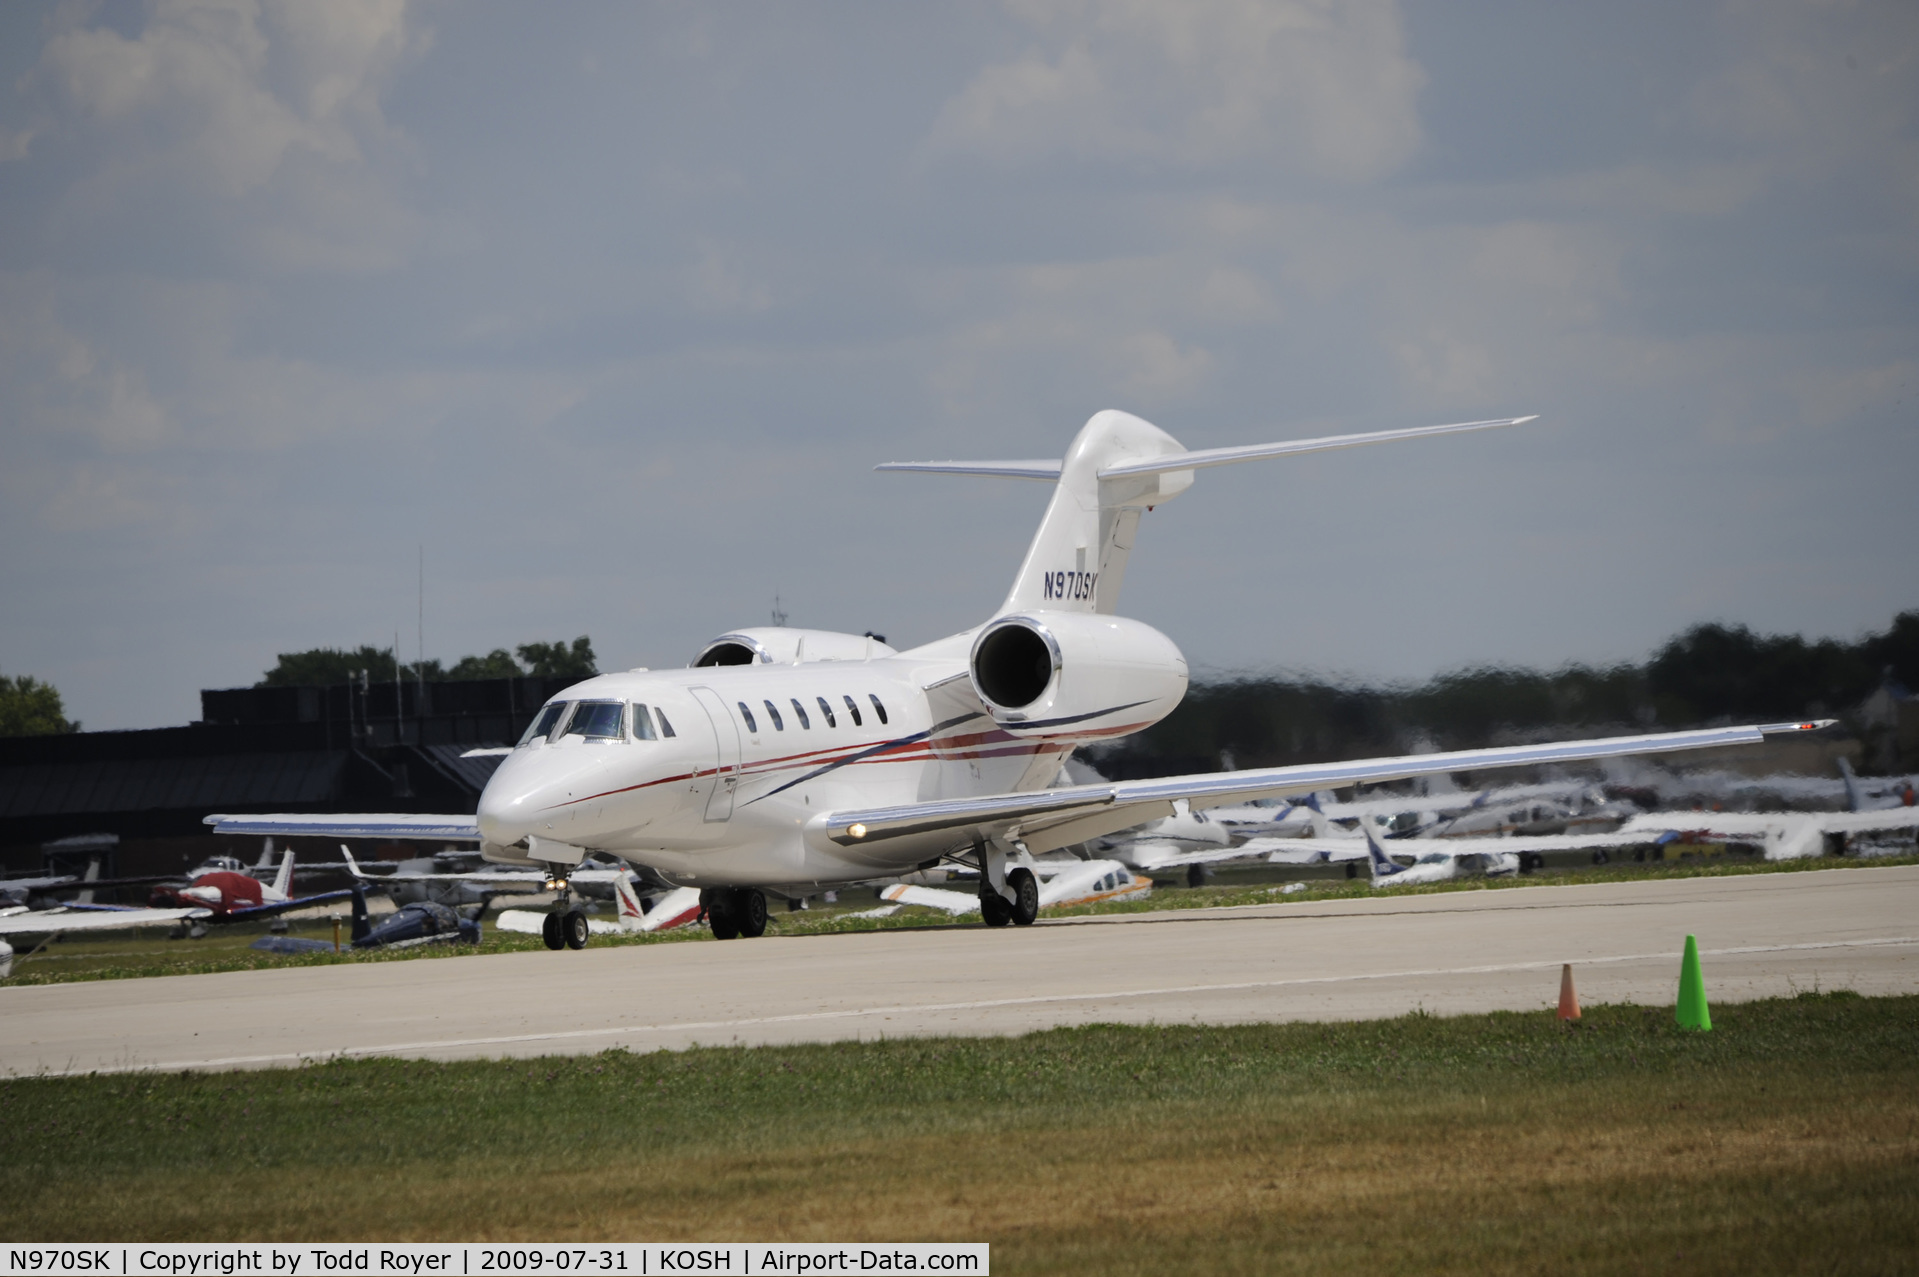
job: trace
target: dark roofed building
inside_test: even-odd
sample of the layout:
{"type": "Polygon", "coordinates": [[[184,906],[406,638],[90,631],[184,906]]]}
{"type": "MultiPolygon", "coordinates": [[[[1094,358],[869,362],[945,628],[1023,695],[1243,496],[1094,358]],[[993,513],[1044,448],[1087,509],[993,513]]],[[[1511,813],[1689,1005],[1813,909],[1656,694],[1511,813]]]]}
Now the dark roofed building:
{"type": "Polygon", "coordinates": [[[531,677],[480,681],[203,690],[202,721],[183,727],[0,739],[0,849],[7,874],[42,871],[48,842],[88,835],[118,837],[117,873],[171,872],[224,847],[207,833],[202,819],[213,812],[471,811],[499,756],[466,757],[469,750],[513,744],[549,697],[578,680],[531,677]]]}

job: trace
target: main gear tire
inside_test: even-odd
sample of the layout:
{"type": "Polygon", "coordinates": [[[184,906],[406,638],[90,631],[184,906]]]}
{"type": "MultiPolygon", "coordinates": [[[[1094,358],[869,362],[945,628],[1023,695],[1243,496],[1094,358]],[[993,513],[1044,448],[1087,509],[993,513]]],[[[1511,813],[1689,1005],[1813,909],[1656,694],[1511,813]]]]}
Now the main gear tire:
{"type": "Polygon", "coordinates": [[[1013,905],[996,891],[989,887],[983,887],[980,897],[980,903],[982,918],[989,927],[1005,927],[1013,921],[1013,905]]]}
{"type": "Polygon", "coordinates": [[[734,892],[724,889],[709,889],[701,894],[707,925],[715,939],[731,940],[739,937],[739,922],[734,909],[734,892]]]}
{"type": "Polygon", "coordinates": [[[1012,923],[1019,926],[1031,926],[1036,919],[1039,909],[1039,889],[1035,875],[1029,869],[1017,868],[1007,875],[1007,885],[1014,890],[1016,898],[1010,907],[1012,923]]]}
{"type": "Polygon", "coordinates": [[[764,895],[759,889],[747,888],[736,891],[733,913],[738,920],[739,934],[746,938],[758,938],[764,934],[768,923],[768,906],[764,895]]]}

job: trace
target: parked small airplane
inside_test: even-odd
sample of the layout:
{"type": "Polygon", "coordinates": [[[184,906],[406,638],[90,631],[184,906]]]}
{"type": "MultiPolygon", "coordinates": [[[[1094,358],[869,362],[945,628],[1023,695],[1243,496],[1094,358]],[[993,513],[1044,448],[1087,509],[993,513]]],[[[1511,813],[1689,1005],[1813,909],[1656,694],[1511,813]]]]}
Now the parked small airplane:
{"type": "MultiPolygon", "coordinates": [[[[1038,861],[1028,866],[1044,881],[1040,889],[1040,908],[1065,907],[1147,897],[1155,884],[1149,879],[1135,874],[1129,866],[1111,858],[1090,860],[1038,861]]],[[[943,910],[957,916],[980,910],[980,896],[911,884],[895,884],[881,889],[880,896],[888,905],[855,916],[886,916],[904,905],[916,905],[943,910]]]]}
{"type": "Polygon", "coordinates": [[[1454,848],[1422,852],[1412,866],[1403,866],[1391,859],[1378,835],[1369,827],[1362,825],[1371,869],[1371,885],[1376,888],[1435,883],[1473,875],[1492,877],[1516,874],[1520,867],[1519,856],[1509,851],[1476,852],[1454,848]]]}
{"type": "MultiPolygon", "coordinates": [[[[429,901],[453,907],[489,904],[495,896],[505,893],[536,893],[554,889],[544,873],[531,869],[481,869],[448,871],[438,867],[444,857],[426,857],[397,862],[358,862],[342,843],[342,863],[350,875],[373,889],[383,890],[397,902],[429,901]],[[391,865],[387,872],[370,873],[366,870],[391,865]]],[[[630,882],[636,875],[626,867],[585,863],[569,876],[573,890],[582,895],[613,899],[616,882],[630,882]]]]}
{"type": "Polygon", "coordinates": [[[672,929],[698,922],[701,913],[700,892],[691,888],[677,888],[653,900],[650,907],[642,900],[629,878],[620,878],[612,885],[618,913],[614,922],[579,914],[586,923],[586,934],[570,933],[563,928],[572,916],[518,909],[501,911],[494,924],[501,930],[542,935],[549,949],[583,948],[589,934],[634,934],[672,929]]]}
{"type": "Polygon", "coordinates": [[[200,873],[184,886],[160,886],[153,891],[149,903],[156,909],[177,908],[207,911],[205,920],[186,919],[187,934],[196,938],[205,934],[203,922],[228,922],[264,918],[347,897],[353,892],[343,889],[297,897],[290,895],[295,869],[295,854],[290,850],[284,854],[276,880],[266,884],[247,873],[221,869],[200,873]]]}
{"type": "Polygon", "coordinates": [[[1912,777],[1899,777],[1863,779],[1856,775],[1848,759],[1842,756],[1836,761],[1845,789],[1849,809],[1854,812],[1899,808],[1913,808],[1919,801],[1919,790],[1915,789],[1912,777]]]}
{"type": "Polygon", "coordinates": [[[487,860],[542,870],[560,887],[557,909],[568,937],[586,934],[585,919],[571,904],[570,876],[590,853],[617,855],[675,885],[698,888],[716,935],[763,932],[769,891],[791,898],[948,862],[979,872],[981,913],[988,925],[1030,924],[1040,911],[1040,882],[1024,859],[1171,815],[1178,800],[1203,808],[1420,776],[1751,743],[1771,732],[1810,732],[1822,722],[1743,726],[1130,781],[1057,785],[1063,759],[1076,747],[1137,733],[1168,715],[1186,693],[1187,663],[1171,640],[1148,625],[1113,614],[1141,517],[1190,487],[1199,469],[1251,460],[1514,426],[1526,417],[1193,451],[1141,418],[1111,410],[1094,414],[1059,461],[922,462],[881,468],[1051,481],[1054,494],[1005,601],[980,627],[901,653],[869,637],[770,626],[717,637],[687,669],[598,675],[550,700],[488,781],[474,815],[213,815],[207,821],[220,833],[478,841],[487,860]]]}

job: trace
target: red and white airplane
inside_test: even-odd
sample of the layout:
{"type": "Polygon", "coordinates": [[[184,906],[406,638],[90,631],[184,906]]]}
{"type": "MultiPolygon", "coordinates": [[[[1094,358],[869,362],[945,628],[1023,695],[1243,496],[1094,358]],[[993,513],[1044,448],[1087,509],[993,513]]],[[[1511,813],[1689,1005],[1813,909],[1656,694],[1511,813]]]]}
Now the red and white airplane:
{"type": "Polygon", "coordinates": [[[1200,468],[1522,424],[1524,417],[1191,452],[1143,419],[1111,409],[1092,416],[1061,460],[909,463],[880,468],[1050,481],[1054,494],[1006,599],[979,627],[901,653],[868,636],[775,627],[743,630],[714,639],[687,669],[607,674],[579,683],[551,701],[486,784],[475,815],[209,816],[217,833],[477,841],[488,861],[543,869],[560,887],[560,925],[548,943],[584,944],[590,927],[565,894],[567,876],[591,851],[617,856],[700,893],[716,937],[757,936],[766,928],[767,892],[793,897],[951,862],[978,870],[983,920],[994,926],[1035,921],[1040,881],[1020,860],[1169,816],[1182,799],[1190,810],[1416,776],[1751,743],[1771,732],[1813,731],[1818,722],[1736,727],[1128,781],[1057,786],[1062,761],[1075,747],[1134,734],[1163,718],[1184,697],[1188,666],[1171,638],[1114,610],[1142,514],[1188,489],[1200,468]]]}
{"type": "Polygon", "coordinates": [[[352,896],[351,890],[337,890],[298,897],[291,895],[296,856],[291,850],[285,853],[274,881],[269,884],[247,873],[221,867],[197,873],[186,885],[156,887],[149,897],[149,905],[161,910],[170,907],[206,910],[206,921],[227,922],[262,918],[352,896]]]}

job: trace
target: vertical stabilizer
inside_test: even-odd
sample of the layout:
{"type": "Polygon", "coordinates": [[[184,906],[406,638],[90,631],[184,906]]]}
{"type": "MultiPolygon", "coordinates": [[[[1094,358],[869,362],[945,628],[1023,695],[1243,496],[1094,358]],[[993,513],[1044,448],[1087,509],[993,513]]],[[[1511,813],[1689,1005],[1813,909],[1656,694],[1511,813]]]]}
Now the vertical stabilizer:
{"type": "Polygon", "coordinates": [[[295,857],[293,851],[289,850],[285,853],[274,883],[274,890],[283,898],[290,898],[291,889],[293,884],[294,865],[295,857]]]}
{"type": "Polygon", "coordinates": [[[645,930],[646,912],[628,876],[623,872],[615,878],[614,887],[619,926],[624,930],[645,930]]]}
{"type": "Polygon", "coordinates": [[[1370,821],[1362,818],[1360,827],[1367,842],[1372,880],[1377,883],[1403,871],[1404,867],[1391,860],[1383,848],[1370,821]]]}
{"type": "Polygon", "coordinates": [[[1064,458],[1051,501],[1000,613],[1037,609],[1113,613],[1141,512],[1185,490],[1192,482],[1191,470],[1100,480],[1099,471],[1127,462],[1149,460],[1186,451],[1176,440],[1147,421],[1119,410],[1105,410],[1094,415],[1076,436],[1064,458]]]}
{"type": "Polygon", "coordinates": [[[1858,779],[1848,759],[1842,755],[1837,759],[1837,767],[1841,774],[1850,811],[1857,812],[1866,810],[1866,805],[1858,783],[1858,779]]]}

